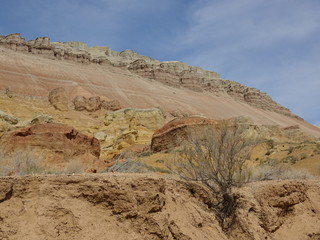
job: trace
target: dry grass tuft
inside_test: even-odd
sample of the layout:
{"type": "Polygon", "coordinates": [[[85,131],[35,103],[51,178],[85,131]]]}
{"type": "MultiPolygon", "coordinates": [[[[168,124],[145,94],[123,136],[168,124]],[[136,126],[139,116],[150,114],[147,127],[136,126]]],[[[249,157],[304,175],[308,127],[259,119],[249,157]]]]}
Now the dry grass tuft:
{"type": "Polygon", "coordinates": [[[0,175],[2,176],[21,175],[26,175],[41,174],[45,173],[45,171],[41,163],[44,159],[42,157],[37,155],[31,151],[18,151],[11,154],[5,154],[5,152],[0,150],[0,175]]]}

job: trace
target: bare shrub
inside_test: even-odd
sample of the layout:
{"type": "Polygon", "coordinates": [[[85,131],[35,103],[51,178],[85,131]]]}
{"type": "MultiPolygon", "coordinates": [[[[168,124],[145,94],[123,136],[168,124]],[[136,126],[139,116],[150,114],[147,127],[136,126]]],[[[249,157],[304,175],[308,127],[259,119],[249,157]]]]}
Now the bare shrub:
{"type": "Polygon", "coordinates": [[[252,170],[251,181],[274,180],[295,179],[305,179],[314,177],[306,170],[302,169],[296,169],[289,166],[280,162],[277,160],[269,160],[268,162],[259,166],[254,167],[252,170]]]}
{"type": "Polygon", "coordinates": [[[250,158],[250,154],[257,141],[248,136],[247,128],[243,125],[238,124],[236,121],[223,121],[211,128],[204,131],[200,130],[190,136],[179,150],[176,156],[172,161],[168,168],[180,176],[188,181],[192,181],[201,182],[222,199],[215,208],[222,224],[223,228],[228,228],[232,224],[236,202],[235,195],[231,192],[231,188],[236,185],[240,185],[249,179],[249,171],[244,171],[245,167],[245,162],[250,158]]]}
{"type": "Polygon", "coordinates": [[[288,149],[288,154],[290,154],[294,151],[294,147],[292,146],[291,145],[288,149]]]}
{"type": "Polygon", "coordinates": [[[65,165],[63,173],[70,174],[82,173],[84,171],[84,167],[82,161],[78,159],[72,159],[67,163],[65,164],[67,165],[65,165]]]}
{"type": "Polygon", "coordinates": [[[26,175],[39,174],[46,173],[41,165],[42,160],[43,161],[42,157],[35,154],[34,152],[25,150],[27,151],[18,151],[11,154],[10,155],[6,154],[2,151],[0,151],[0,166],[1,168],[0,175],[4,176],[15,175],[26,175]]]}

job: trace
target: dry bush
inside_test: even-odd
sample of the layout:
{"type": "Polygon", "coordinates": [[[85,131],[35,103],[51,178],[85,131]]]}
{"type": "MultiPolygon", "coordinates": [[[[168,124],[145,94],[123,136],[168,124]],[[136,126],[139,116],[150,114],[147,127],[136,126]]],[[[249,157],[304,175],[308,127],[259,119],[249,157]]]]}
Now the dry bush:
{"type": "Polygon", "coordinates": [[[314,177],[306,170],[302,169],[296,169],[289,166],[280,162],[277,160],[270,160],[266,163],[255,167],[251,170],[251,175],[250,180],[253,181],[274,180],[295,179],[305,179],[314,177]]]}
{"type": "Polygon", "coordinates": [[[72,174],[83,173],[84,169],[84,166],[82,161],[78,159],[71,159],[70,161],[66,163],[64,169],[63,173],[68,174],[72,174]]]}
{"type": "Polygon", "coordinates": [[[1,167],[0,175],[2,176],[19,175],[24,175],[41,174],[46,173],[41,165],[42,160],[44,159],[40,156],[35,154],[34,152],[26,150],[27,151],[20,151],[14,152],[10,154],[6,154],[3,150],[0,150],[0,169],[1,167]]]}
{"type": "Polygon", "coordinates": [[[170,171],[166,169],[162,168],[156,167],[151,166],[144,163],[129,159],[121,162],[119,161],[112,166],[106,169],[105,172],[117,172],[136,173],[148,173],[152,172],[165,173],[170,173],[170,171]]]}
{"type": "Polygon", "coordinates": [[[234,121],[228,121],[222,121],[214,127],[206,129],[204,132],[200,130],[190,136],[181,147],[172,162],[168,167],[172,171],[188,181],[193,181],[200,182],[206,186],[217,195],[221,197],[221,200],[215,208],[220,219],[223,227],[228,228],[232,222],[236,203],[235,197],[231,191],[231,188],[236,185],[238,186],[248,180],[248,176],[249,171],[245,171],[245,163],[250,157],[251,152],[257,141],[253,138],[248,136],[246,125],[241,125],[234,121]]]}

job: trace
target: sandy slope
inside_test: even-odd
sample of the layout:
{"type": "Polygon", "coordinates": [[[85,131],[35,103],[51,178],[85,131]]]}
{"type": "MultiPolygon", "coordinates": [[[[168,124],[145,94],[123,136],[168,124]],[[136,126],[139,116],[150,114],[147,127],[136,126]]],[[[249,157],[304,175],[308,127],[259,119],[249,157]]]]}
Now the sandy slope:
{"type": "Polygon", "coordinates": [[[93,175],[58,175],[0,178],[0,239],[24,239],[28,240],[47,239],[78,239],[131,240],[174,239],[178,240],[227,239],[320,239],[320,205],[318,201],[320,196],[320,186],[318,181],[286,181],[254,183],[237,190],[238,201],[237,220],[232,230],[228,234],[222,231],[213,211],[209,209],[207,204],[214,201],[214,197],[197,185],[187,183],[154,175],[130,174],[109,174],[93,175]]]}
{"type": "Polygon", "coordinates": [[[140,77],[126,70],[109,66],[102,66],[93,64],[87,65],[71,62],[47,59],[40,56],[16,52],[0,47],[0,89],[4,89],[9,86],[16,93],[43,96],[47,95],[50,90],[56,87],[65,87],[68,91],[72,99],[75,95],[93,96],[98,95],[108,99],[117,99],[125,106],[138,107],[136,108],[160,107],[166,111],[170,111],[178,109],[182,111],[197,114],[201,114],[213,118],[226,118],[243,115],[253,118],[256,123],[277,124],[282,126],[286,126],[299,124],[304,131],[315,136],[320,136],[320,130],[316,127],[304,121],[289,117],[276,113],[255,108],[244,103],[239,102],[227,96],[215,96],[209,93],[198,93],[190,90],[170,87],[161,83],[140,77]]]}

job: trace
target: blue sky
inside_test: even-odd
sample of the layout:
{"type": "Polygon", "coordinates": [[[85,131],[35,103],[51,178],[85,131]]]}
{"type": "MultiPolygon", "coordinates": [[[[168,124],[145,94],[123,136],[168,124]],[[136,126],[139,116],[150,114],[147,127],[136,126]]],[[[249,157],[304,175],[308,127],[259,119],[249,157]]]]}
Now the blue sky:
{"type": "Polygon", "coordinates": [[[320,0],[160,0],[27,0],[1,0],[0,17],[0,35],[18,32],[28,40],[40,36],[49,36],[52,41],[85,41],[91,46],[108,46],[118,51],[131,49],[141,54],[160,60],[177,60],[218,72],[225,79],[233,80],[268,93],[272,98],[309,122],[320,126],[320,0]]]}

